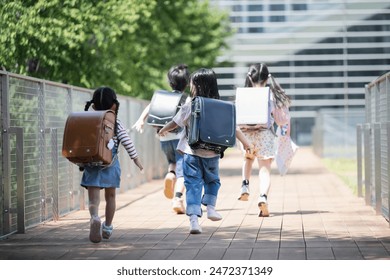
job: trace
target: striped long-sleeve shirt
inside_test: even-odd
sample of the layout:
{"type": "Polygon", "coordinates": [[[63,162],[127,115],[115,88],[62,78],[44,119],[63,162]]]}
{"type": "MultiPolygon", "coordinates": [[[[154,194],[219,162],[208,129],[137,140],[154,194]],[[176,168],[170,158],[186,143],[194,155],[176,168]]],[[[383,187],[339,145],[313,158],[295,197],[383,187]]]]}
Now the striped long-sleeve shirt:
{"type": "Polygon", "coordinates": [[[138,156],[136,149],[133,142],[130,137],[127,131],[124,127],[120,120],[117,119],[117,134],[116,145],[118,140],[123,146],[125,148],[131,159],[135,160],[138,156]]]}

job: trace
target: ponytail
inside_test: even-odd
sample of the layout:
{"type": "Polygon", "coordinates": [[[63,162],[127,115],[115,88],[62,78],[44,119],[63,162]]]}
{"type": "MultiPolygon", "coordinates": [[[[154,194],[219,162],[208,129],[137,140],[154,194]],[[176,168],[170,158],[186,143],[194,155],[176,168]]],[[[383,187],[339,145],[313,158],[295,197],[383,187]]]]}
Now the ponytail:
{"type": "Polygon", "coordinates": [[[282,106],[288,107],[291,105],[291,101],[290,99],[285,92],[285,91],[270,73],[268,76],[268,77],[270,81],[270,87],[274,97],[276,106],[279,108],[284,107],[282,106]]]}
{"type": "Polygon", "coordinates": [[[90,107],[93,102],[92,99],[91,101],[87,101],[85,106],[84,111],[88,111],[90,107]]]}

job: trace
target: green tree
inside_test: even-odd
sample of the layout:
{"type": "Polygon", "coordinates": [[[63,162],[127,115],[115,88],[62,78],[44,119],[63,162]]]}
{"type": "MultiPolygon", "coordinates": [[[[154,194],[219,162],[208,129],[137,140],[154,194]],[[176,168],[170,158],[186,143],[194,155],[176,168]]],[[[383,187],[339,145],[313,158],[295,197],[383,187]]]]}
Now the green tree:
{"type": "Polygon", "coordinates": [[[0,0],[0,65],[8,71],[89,88],[94,88],[103,84],[111,86],[121,94],[145,98],[149,98],[156,88],[166,87],[166,73],[170,66],[177,63],[186,63],[193,70],[202,67],[215,67],[217,57],[226,45],[225,40],[231,34],[226,14],[211,7],[208,1],[190,0],[185,1],[167,0],[25,0],[6,1],[0,0]]]}

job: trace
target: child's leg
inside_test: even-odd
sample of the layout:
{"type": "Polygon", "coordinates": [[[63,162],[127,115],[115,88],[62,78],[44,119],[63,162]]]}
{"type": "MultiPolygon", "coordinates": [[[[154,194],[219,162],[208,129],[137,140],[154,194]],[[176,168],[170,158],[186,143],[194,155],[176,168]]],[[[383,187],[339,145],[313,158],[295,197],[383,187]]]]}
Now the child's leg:
{"type": "Polygon", "coordinates": [[[176,164],[174,163],[169,163],[168,168],[168,173],[174,173],[175,175],[176,171],[175,172],[176,169],[176,164]]]}
{"type": "Polygon", "coordinates": [[[240,193],[238,200],[247,201],[250,193],[249,188],[249,182],[251,175],[254,159],[244,158],[244,161],[242,169],[242,179],[243,177],[240,193]]]}
{"type": "Polygon", "coordinates": [[[175,170],[176,174],[175,192],[175,196],[181,197],[181,195],[183,195],[185,189],[183,173],[183,155],[176,150],[175,154],[176,162],[175,170]]]}
{"type": "Polygon", "coordinates": [[[106,203],[105,212],[105,216],[106,220],[105,221],[102,225],[102,237],[105,239],[109,239],[111,236],[113,231],[113,227],[112,223],[116,208],[116,188],[106,188],[105,191],[105,199],[106,203]]]}
{"type": "Polygon", "coordinates": [[[214,221],[221,220],[222,216],[216,212],[215,208],[217,200],[218,192],[220,187],[219,168],[219,157],[212,158],[202,158],[202,166],[204,174],[204,183],[205,181],[204,190],[204,194],[202,200],[202,204],[207,206],[207,217],[214,221]]]}
{"type": "Polygon", "coordinates": [[[270,185],[270,179],[271,167],[272,159],[262,160],[259,159],[259,180],[260,186],[259,184],[260,195],[267,195],[269,191],[270,185]]]}
{"type": "Polygon", "coordinates": [[[165,155],[168,162],[168,171],[164,179],[164,194],[167,198],[172,199],[174,195],[174,187],[176,179],[176,161],[175,154],[178,140],[170,140],[166,141],[160,141],[161,148],[165,155]]]}
{"type": "MultiPolygon", "coordinates": [[[[255,158],[255,154],[253,154],[253,158],[248,158],[244,156],[244,162],[242,168],[242,180],[250,180],[252,169],[253,163],[255,158]]],[[[254,152],[258,150],[258,146],[257,148],[258,143],[257,134],[256,132],[245,132],[244,135],[252,146],[253,146],[254,152]]],[[[240,144],[242,152],[246,155],[242,144],[240,144]]]]}
{"type": "Polygon", "coordinates": [[[89,211],[91,216],[90,225],[90,231],[89,238],[91,242],[98,243],[100,242],[102,238],[101,233],[101,223],[100,218],[98,214],[98,212],[100,201],[100,188],[96,187],[88,187],[89,207],[89,211]]]}
{"type": "Polygon", "coordinates": [[[243,180],[247,180],[249,181],[251,176],[252,168],[254,160],[255,159],[251,159],[245,158],[244,161],[242,169],[242,178],[243,180]]]}
{"type": "Polygon", "coordinates": [[[201,218],[202,214],[201,205],[201,200],[203,185],[203,172],[200,166],[200,158],[196,156],[185,154],[184,157],[183,166],[184,182],[186,189],[186,202],[187,206],[186,213],[188,216],[195,215],[201,218]]]}
{"type": "Polygon", "coordinates": [[[184,214],[185,212],[184,200],[183,195],[185,186],[184,185],[184,177],[180,177],[176,179],[175,190],[175,195],[172,201],[172,209],[178,214],[184,214]]]}
{"type": "Polygon", "coordinates": [[[272,159],[262,160],[259,159],[259,186],[260,196],[258,200],[258,206],[260,210],[259,215],[259,216],[263,216],[265,217],[269,216],[267,197],[270,187],[271,182],[270,181],[270,176],[272,159]]]}
{"type": "Polygon", "coordinates": [[[183,176],[176,178],[175,191],[175,196],[177,197],[181,197],[184,193],[185,189],[184,178],[183,176]]]}
{"type": "Polygon", "coordinates": [[[89,210],[91,217],[97,217],[99,216],[98,213],[100,202],[100,188],[96,187],[88,187],[89,208],[89,210]]]}
{"type": "Polygon", "coordinates": [[[116,188],[106,188],[105,191],[105,199],[106,203],[105,214],[105,225],[109,227],[110,226],[111,226],[114,216],[116,208],[116,188]]]}
{"type": "Polygon", "coordinates": [[[184,202],[183,195],[185,187],[184,183],[183,170],[183,155],[178,152],[176,152],[176,176],[175,191],[175,195],[172,202],[172,207],[174,211],[178,214],[184,214],[185,212],[184,202]]]}

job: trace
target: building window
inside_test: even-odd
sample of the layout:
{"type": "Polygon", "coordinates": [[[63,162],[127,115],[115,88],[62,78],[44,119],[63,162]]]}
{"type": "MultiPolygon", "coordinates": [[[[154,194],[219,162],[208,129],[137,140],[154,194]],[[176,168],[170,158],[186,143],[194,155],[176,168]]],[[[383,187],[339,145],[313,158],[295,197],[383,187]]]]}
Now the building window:
{"type": "MultiPolygon", "coordinates": [[[[269,17],[269,21],[272,22],[282,22],[286,21],[285,17],[286,16],[281,13],[276,15],[272,15],[269,17]]],[[[285,9],[285,5],[283,4],[271,4],[269,7],[269,9],[271,12],[276,11],[284,11],[285,9]]]]}
{"type": "Polygon", "coordinates": [[[242,6],[240,5],[233,5],[232,7],[232,11],[237,12],[238,12],[242,11],[242,6]]]}
{"type": "Polygon", "coordinates": [[[292,10],[296,11],[307,10],[307,4],[292,4],[292,10]]]}
{"type": "Polygon", "coordinates": [[[263,11],[263,5],[248,5],[248,11],[263,11]]]}

